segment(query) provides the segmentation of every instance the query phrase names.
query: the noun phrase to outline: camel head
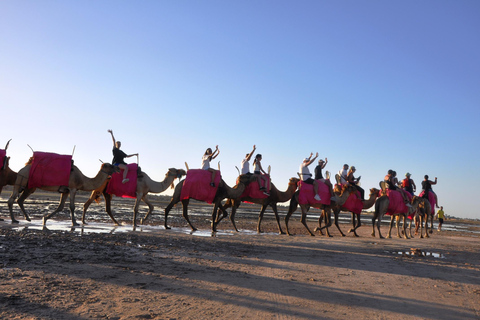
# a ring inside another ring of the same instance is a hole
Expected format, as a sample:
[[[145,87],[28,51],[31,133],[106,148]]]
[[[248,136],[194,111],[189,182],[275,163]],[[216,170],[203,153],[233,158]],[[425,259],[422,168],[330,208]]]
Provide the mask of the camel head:
[[[120,172],[120,169],[118,167],[108,163],[103,163],[101,166],[101,171],[109,175]]]
[[[252,182],[256,181],[256,179],[255,175],[247,174],[241,174],[237,179],[237,184],[242,183],[245,185],[247,185]]]
[[[170,168],[169,167],[169,171],[166,173],[165,178],[173,176],[175,181],[175,178],[178,178],[179,180],[184,176],[186,175],[186,171],[182,169]],[[171,189],[174,189],[174,185],[173,180],[171,184]]]
[[[375,198],[379,197],[380,191],[380,190],[375,188],[371,188],[370,191],[370,196],[375,196]]]
[[[290,185],[295,186],[296,189],[298,186],[299,181],[300,183],[300,179],[298,178],[293,177],[289,179],[289,187]]]

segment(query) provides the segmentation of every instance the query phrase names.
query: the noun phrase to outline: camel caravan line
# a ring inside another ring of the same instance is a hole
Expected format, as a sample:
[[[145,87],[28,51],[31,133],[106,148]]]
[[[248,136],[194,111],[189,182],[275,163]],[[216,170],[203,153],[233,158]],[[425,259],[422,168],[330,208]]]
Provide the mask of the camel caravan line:
[[[86,224],[86,212],[93,201],[99,201],[102,196],[105,200],[105,210],[115,225],[119,225],[112,212],[111,204],[113,196],[132,198],[136,199],[133,209],[133,227],[137,227],[137,216],[139,207],[142,200],[148,207],[148,211],[139,223],[144,224],[155,209],[148,197],[148,193],[162,193],[170,187],[175,190],[170,202],[164,210],[164,229],[170,229],[167,222],[168,216],[172,208],[181,201],[183,208],[183,216],[192,230],[196,230],[189,218],[188,211],[189,200],[193,199],[213,204],[211,228],[214,233],[219,223],[228,216],[234,230],[238,232],[235,220],[236,212],[242,202],[252,203],[261,205],[256,232],[261,232],[261,222],[268,206],[272,207],[280,234],[286,234],[281,227],[277,204],[290,201],[285,219],[285,232],[291,236],[288,225],[291,216],[300,206],[301,214],[301,222],[309,234],[313,236],[315,231],[330,236],[329,228],[334,224],[342,236],[346,236],[339,226],[338,218],[340,211],[350,212],[352,217],[352,227],[348,232],[358,237],[356,231],[361,225],[360,217],[362,210],[374,207],[375,211],[372,220],[372,236],[376,236],[375,223],[381,239],[380,224],[384,215],[391,216],[390,226],[387,237],[391,237],[391,232],[394,222],[397,221],[397,236],[402,237],[398,226],[403,219],[403,238],[412,237],[412,221],[421,221],[415,228],[421,227],[420,236],[423,237],[423,221],[425,221],[425,236],[432,232],[435,200],[432,194],[426,199],[420,196],[410,196],[407,203],[403,201],[400,191],[388,189],[383,181],[379,183],[380,188],[371,188],[368,199],[363,199],[355,184],[343,182],[340,174],[335,175],[336,183],[333,189],[329,180],[331,175],[326,171],[326,177],[310,183],[301,177],[309,171],[304,171],[296,177],[290,177],[286,191],[279,191],[270,179],[270,167],[268,173],[239,173],[235,186],[231,187],[222,179],[220,170],[190,169],[185,162],[186,169],[168,168],[164,180],[159,182],[153,180],[136,164],[129,164],[123,167],[103,162],[94,178],[87,177],[74,164],[71,156],[52,153],[34,151],[32,157],[18,173],[10,169],[7,152],[9,140],[4,149],[0,149],[0,194],[4,186],[9,185],[13,186],[13,191],[7,202],[12,223],[18,223],[13,212],[13,204],[16,199],[25,220],[32,221],[24,206],[25,200],[38,189],[60,193],[60,201],[58,207],[52,212],[43,215],[42,222],[45,227],[48,219],[64,209],[67,198],[70,197],[70,213],[72,226],[78,226],[75,216],[75,195],[78,190],[90,191],[91,195],[83,207],[82,223]],[[312,233],[305,220],[311,206],[320,210],[318,225]],[[311,157],[304,160],[307,165],[313,161]],[[408,235],[406,220],[410,221]],[[175,179],[180,180],[174,188]],[[259,181],[259,174],[265,176]],[[206,155],[211,157],[216,151]],[[334,216],[333,223],[331,217],[332,211]],[[226,210],[231,209],[230,216]],[[428,221],[431,221],[429,230]]]

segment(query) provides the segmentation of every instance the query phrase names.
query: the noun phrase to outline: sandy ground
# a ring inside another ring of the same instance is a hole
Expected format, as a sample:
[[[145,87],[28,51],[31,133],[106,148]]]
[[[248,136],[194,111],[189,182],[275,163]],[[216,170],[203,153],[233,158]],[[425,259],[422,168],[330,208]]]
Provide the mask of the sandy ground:
[[[25,205],[34,219],[30,224],[19,217],[21,224],[12,226],[9,221],[5,201],[6,194],[2,197],[0,216],[7,221],[0,223],[0,319],[11,319],[276,319],[480,319],[480,225],[472,225],[463,231],[435,231],[429,239],[397,239],[371,238],[371,224],[369,216],[362,216],[363,225],[359,230],[359,239],[349,235],[343,237],[332,227],[331,238],[323,236],[310,237],[299,221],[298,211],[292,218],[290,226],[295,236],[279,235],[273,216],[266,216],[263,223],[264,233],[256,234],[256,215],[246,209],[237,213],[239,233],[233,232],[230,221],[222,221],[215,237],[209,231],[209,214],[204,207],[192,206],[192,221],[200,230],[191,234],[179,210],[174,208],[169,219],[172,230],[164,230],[162,206],[158,207],[149,225],[132,230],[131,219],[132,200],[114,201],[114,210],[124,226],[115,228],[97,204],[88,211],[94,213],[88,226],[70,229],[67,211],[48,221],[46,230],[41,227],[41,215],[55,207],[56,194],[42,202],[38,196]],[[420,249],[423,254],[419,256],[410,254],[411,248]],[[346,222],[340,225],[345,233],[350,227]],[[79,218],[82,204],[78,201],[77,208]],[[317,222],[309,220],[312,229]],[[387,225],[381,229],[386,236]]]

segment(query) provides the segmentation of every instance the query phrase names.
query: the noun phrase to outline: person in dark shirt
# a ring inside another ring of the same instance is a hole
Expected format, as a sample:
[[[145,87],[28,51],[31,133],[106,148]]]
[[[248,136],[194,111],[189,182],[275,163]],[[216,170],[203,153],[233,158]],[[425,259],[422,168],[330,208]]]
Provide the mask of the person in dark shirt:
[[[112,164],[119,167],[119,168],[123,170],[123,178],[122,183],[126,183],[130,180],[128,178],[127,180],[128,167],[124,159],[130,157],[134,156],[138,156],[138,153],[134,154],[128,155],[121,150],[120,151],[121,143],[121,142],[115,140],[112,129],[107,131],[112,135],[113,145],[113,151],[112,149],[113,157]]]
[[[435,181],[433,181],[429,180],[429,176],[427,175],[424,176],[424,181],[422,181],[422,188],[424,192],[423,198],[424,198],[428,200],[428,195],[430,191],[432,192],[435,198],[436,203],[436,207],[439,208],[438,202],[438,198],[435,192],[433,191],[431,186],[437,184],[437,177],[435,177]]]
[[[337,200],[333,191],[333,187],[329,179],[325,179],[323,176],[322,169],[324,169],[328,161],[326,157],[325,160],[321,159],[318,161],[318,165],[316,166],[314,171],[315,173],[315,180],[319,180],[327,185],[329,188],[331,199],[332,200]]]

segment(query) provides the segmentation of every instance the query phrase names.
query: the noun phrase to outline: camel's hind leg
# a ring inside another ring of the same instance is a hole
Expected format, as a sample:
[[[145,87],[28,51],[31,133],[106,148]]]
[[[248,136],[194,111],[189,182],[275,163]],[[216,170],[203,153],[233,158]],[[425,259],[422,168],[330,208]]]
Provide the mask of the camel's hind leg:
[[[389,230],[387,234],[387,238],[391,238],[391,231],[394,223],[395,217],[393,214],[391,217],[390,225],[389,226]],[[398,226],[398,220],[397,222],[397,228]]]
[[[302,214],[301,218],[301,222],[307,230],[311,236],[314,236],[314,234],[309,228],[306,222],[307,210],[304,206],[301,206]]]
[[[59,205],[56,210],[55,209],[52,213],[44,215],[43,218],[43,226],[47,225],[46,224],[46,221],[56,214],[57,213],[63,210],[66,200],[69,194],[68,192],[63,192],[65,193],[61,193],[61,197]]]
[[[148,198],[146,193],[142,198],[143,202],[148,206],[148,210],[146,216],[150,216],[152,213],[154,209],[154,207],[150,200]],[[144,220],[145,219],[140,219],[140,224],[143,224]],[[138,213],[138,209],[137,207],[137,211]]]
[[[24,207],[24,202],[28,196],[29,197],[32,193],[33,194],[36,189],[37,188],[32,188],[34,189],[25,189],[20,196],[17,201],[17,203],[19,206],[24,216],[27,221],[31,221],[31,220]],[[13,220],[12,221],[13,223]]]
[[[339,225],[339,215],[340,211],[334,210],[334,223],[340,233],[341,233],[342,237],[344,237],[346,236],[342,231]],[[355,229],[353,229],[355,236],[359,237],[358,236],[355,231]],[[352,220],[354,220],[353,216],[352,215]],[[350,229],[349,233],[351,231]]]

